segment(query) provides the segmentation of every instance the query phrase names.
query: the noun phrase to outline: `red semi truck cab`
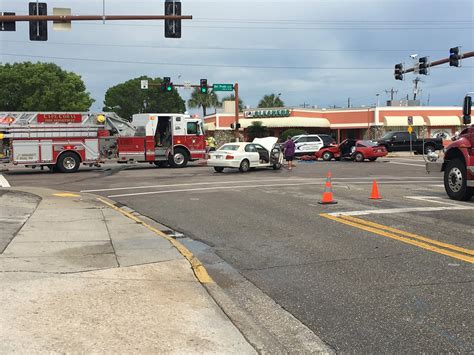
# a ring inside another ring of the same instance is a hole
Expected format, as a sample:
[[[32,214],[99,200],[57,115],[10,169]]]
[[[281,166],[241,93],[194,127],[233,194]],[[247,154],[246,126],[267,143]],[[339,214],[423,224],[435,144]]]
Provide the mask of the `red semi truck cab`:
[[[470,200],[474,194],[474,128],[471,124],[471,115],[472,99],[470,94],[467,94],[464,100],[463,111],[463,122],[466,126],[449,146],[445,149],[443,162],[426,162],[426,168],[428,172],[444,172],[444,184],[446,192],[451,199],[465,201]]]

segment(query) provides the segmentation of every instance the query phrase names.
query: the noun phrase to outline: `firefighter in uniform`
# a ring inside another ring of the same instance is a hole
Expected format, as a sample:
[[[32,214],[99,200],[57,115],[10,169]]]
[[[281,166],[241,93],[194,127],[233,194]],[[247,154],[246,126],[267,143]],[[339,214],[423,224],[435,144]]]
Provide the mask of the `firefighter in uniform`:
[[[206,139],[207,152],[214,151],[216,150],[216,141],[214,137],[210,136]]]

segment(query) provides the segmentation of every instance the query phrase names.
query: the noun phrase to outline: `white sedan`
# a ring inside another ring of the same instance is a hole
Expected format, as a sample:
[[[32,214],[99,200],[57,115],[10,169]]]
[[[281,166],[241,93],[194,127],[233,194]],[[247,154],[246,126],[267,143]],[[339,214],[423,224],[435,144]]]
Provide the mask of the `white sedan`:
[[[237,168],[242,172],[247,172],[250,168],[265,167],[272,167],[276,170],[281,168],[283,161],[283,155],[278,145],[276,145],[278,138],[274,137],[268,137],[264,138],[255,138],[253,142],[238,142],[225,144],[215,151],[210,153],[207,165],[213,167],[216,172],[222,172],[226,168]]]

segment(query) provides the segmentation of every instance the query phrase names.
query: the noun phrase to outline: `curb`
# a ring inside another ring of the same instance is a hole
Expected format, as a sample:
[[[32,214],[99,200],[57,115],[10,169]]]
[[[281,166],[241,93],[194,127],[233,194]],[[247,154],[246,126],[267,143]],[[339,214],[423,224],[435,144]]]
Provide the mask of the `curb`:
[[[187,259],[190,264],[193,271],[196,277],[201,284],[210,284],[214,283],[214,282],[203,265],[185,246],[175,239],[166,234],[162,231],[155,228],[138,217],[136,215],[142,216],[139,213],[133,210],[128,207],[125,207],[130,211],[125,211],[124,209],[117,206],[117,203],[113,202],[102,197],[97,197],[96,199],[104,204],[109,207],[117,211],[127,217],[142,225],[159,236],[167,240]]]

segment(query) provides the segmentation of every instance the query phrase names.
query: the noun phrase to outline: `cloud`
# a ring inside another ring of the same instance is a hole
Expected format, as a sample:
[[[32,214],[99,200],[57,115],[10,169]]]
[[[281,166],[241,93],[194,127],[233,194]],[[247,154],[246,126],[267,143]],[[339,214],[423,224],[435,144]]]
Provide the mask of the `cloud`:
[[[183,39],[165,39],[162,21],[136,22],[74,22],[70,32],[55,32],[50,28],[48,42],[29,42],[28,37],[28,23],[17,24],[17,32],[0,32],[0,52],[2,62],[32,60],[51,61],[82,76],[89,90],[96,100],[93,108],[100,111],[105,92],[109,87],[141,75],[155,77],[170,76],[174,80],[198,82],[200,78],[207,78],[210,84],[239,82],[242,96],[247,104],[255,106],[263,95],[280,92],[286,104],[298,106],[304,102],[321,106],[344,105],[351,96],[357,104],[371,104],[375,102],[375,95],[393,87],[399,90],[399,96],[412,95],[412,75],[408,75],[405,82],[393,80],[393,66],[401,61],[411,66],[410,54],[428,55],[433,60],[447,57],[449,48],[460,45],[465,50],[474,50],[473,19],[473,3],[466,0],[444,1],[384,0],[298,1],[272,1],[222,0],[216,1],[182,0],[183,14],[192,14],[195,19],[183,22]],[[463,61],[464,68],[432,68],[431,73],[422,84],[423,95],[430,93],[430,104],[441,105],[458,104],[464,93],[473,87],[472,59]],[[163,2],[152,0],[106,0],[106,14],[163,14]],[[48,0],[49,12],[54,7],[72,7],[73,14],[101,14],[103,1],[99,0]],[[3,0],[3,11],[14,11],[20,14],[27,14],[28,0]],[[189,98],[189,92],[182,90],[183,99]],[[31,58],[20,55],[39,56]]]

